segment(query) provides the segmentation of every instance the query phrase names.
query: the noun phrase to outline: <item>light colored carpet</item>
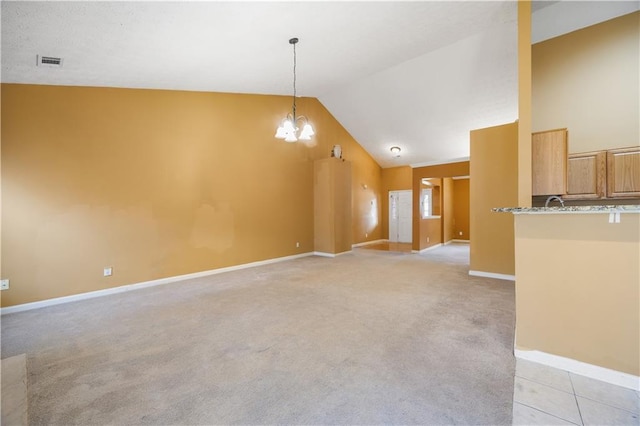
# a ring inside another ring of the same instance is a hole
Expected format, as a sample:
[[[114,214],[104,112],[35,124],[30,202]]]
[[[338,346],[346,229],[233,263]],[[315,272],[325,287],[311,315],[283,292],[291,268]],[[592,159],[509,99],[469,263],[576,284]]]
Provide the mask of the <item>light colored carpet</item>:
[[[24,353],[3,359],[0,364],[1,396],[1,424],[7,426],[19,426],[28,424],[27,412],[28,408],[26,364],[26,357]]]
[[[423,254],[396,254],[361,249],[334,259],[310,257],[141,290],[3,316],[2,325],[2,358],[27,353],[29,420],[31,424],[511,424],[514,365],[512,352],[514,327],[514,287],[512,282],[468,276],[468,246],[452,244]]]

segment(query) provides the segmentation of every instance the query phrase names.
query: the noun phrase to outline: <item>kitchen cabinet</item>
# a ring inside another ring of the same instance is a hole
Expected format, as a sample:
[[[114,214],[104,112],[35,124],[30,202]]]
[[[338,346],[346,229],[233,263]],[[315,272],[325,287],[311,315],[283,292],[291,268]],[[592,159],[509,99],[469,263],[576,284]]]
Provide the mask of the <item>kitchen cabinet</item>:
[[[635,147],[615,149],[607,151],[607,197],[612,198],[621,198],[640,197],[640,146]]]
[[[562,195],[567,193],[567,128],[547,131],[532,133],[532,196],[551,195]]]
[[[566,199],[597,199],[605,197],[606,193],[606,173],[607,169],[606,158],[606,151],[591,152],[568,154],[567,171],[567,191],[563,198]]]

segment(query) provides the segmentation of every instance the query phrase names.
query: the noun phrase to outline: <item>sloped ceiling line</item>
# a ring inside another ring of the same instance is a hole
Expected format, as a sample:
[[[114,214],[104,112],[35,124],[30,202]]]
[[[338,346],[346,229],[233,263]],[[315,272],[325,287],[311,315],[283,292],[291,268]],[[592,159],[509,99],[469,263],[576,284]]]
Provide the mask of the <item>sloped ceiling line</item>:
[[[291,96],[291,55],[288,39],[298,36],[298,95],[318,98],[382,167],[442,161],[469,156],[468,131],[517,119],[517,78],[516,23],[517,1],[421,1],[249,2],[195,1],[173,2],[46,2],[1,1],[2,82],[16,83],[141,88],[268,94]],[[533,2],[533,39],[540,40],[637,10],[639,1],[549,2]],[[60,69],[35,66],[37,54],[65,58]],[[394,158],[388,149],[395,144],[402,148],[402,157]]]

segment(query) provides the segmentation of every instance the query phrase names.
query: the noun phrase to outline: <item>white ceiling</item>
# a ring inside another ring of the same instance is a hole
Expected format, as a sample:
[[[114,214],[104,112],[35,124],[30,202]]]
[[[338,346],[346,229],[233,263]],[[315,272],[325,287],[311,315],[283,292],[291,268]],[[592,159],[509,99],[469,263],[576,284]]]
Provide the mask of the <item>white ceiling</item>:
[[[2,82],[165,89],[292,95],[292,51],[287,39],[298,36],[298,95],[317,97],[382,167],[447,161],[469,155],[469,130],[514,121],[517,117],[516,1],[383,1],[211,2],[96,2],[22,2],[1,1]],[[575,15],[577,2],[534,2],[534,40],[563,31],[559,13]],[[600,5],[588,10],[615,9],[618,15],[639,4],[635,2],[587,2]],[[35,67],[37,54],[64,58],[63,68]],[[550,23],[536,36],[536,17],[540,13]],[[403,150],[400,158],[393,158],[388,148],[397,144]],[[582,21],[570,23],[586,26]]]

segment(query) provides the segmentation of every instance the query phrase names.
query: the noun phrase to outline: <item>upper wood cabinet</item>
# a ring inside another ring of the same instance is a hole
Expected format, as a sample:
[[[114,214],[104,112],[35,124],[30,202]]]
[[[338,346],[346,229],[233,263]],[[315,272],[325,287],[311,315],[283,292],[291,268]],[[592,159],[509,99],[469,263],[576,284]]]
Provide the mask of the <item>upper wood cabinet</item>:
[[[562,195],[567,193],[567,129],[558,129],[549,131],[537,132],[532,134],[532,196],[547,195]]]
[[[617,149],[607,151],[607,196],[620,198],[629,197],[640,197],[640,146]]]
[[[568,179],[567,186],[567,193],[562,197],[566,199],[596,199],[605,197],[606,185],[606,151],[598,151],[592,152],[573,154],[569,154],[567,168]]]

